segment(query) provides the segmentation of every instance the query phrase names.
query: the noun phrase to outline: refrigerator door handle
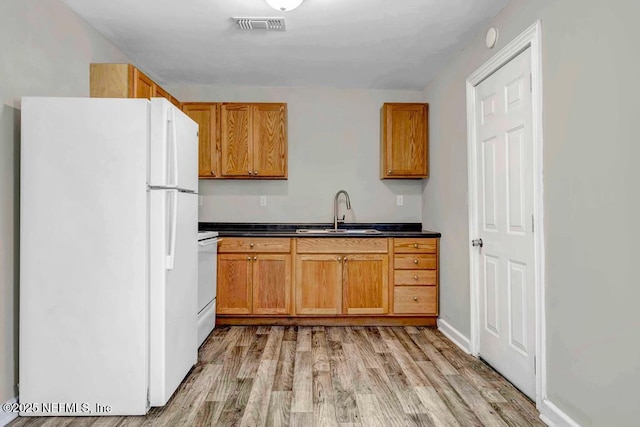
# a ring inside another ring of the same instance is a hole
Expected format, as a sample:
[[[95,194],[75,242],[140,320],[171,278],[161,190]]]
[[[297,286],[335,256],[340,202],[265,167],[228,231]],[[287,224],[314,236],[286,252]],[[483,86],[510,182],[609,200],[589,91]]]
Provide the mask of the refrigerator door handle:
[[[172,207],[171,218],[169,222],[171,227],[170,230],[170,238],[169,249],[168,253],[166,257],[166,269],[171,271],[174,267],[175,253],[176,242],[177,222],[178,194],[178,190],[169,190],[169,192],[172,196]]]
[[[163,163],[163,167],[162,184],[159,185],[170,187],[171,169],[171,162],[170,158],[172,153],[171,151],[172,147],[170,147],[170,139],[171,133],[168,127],[173,125],[170,115],[171,111],[165,108],[163,116],[164,130],[162,135],[163,141],[162,147],[163,157],[162,159]]]
[[[178,188],[179,180],[178,176],[179,172],[178,155],[178,145],[177,130],[175,112],[172,108],[171,113],[171,122],[172,120],[171,126],[172,132],[173,154],[173,175],[174,181],[172,186]]]

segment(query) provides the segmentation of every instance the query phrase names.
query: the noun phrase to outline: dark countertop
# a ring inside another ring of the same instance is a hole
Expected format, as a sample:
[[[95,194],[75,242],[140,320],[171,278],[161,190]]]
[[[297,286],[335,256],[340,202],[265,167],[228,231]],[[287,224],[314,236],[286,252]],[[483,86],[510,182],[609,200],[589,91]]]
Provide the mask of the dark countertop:
[[[441,237],[441,233],[433,231],[422,230],[422,223],[354,223],[340,224],[338,229],[377,229],[380,233],[365,234],[359,233],[295,233],[299,229],[328,229],[333,228],[333,223],[241,223],[219,222],[199,222],[199,231],[217,231],[219,236],[242,237],[311,237],[315,238],[322,237],[365,237],[369,238],[404,237],[419,237],[428,238]]]

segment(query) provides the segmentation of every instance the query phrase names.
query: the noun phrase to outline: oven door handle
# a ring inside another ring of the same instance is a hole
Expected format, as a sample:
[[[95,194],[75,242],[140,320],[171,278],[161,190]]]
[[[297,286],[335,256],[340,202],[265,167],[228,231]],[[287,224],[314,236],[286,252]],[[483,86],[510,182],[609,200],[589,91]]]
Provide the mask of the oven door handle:
[[[220,242],[224,239],[219,239],[215,238],[217,239],[208,239],[204,241],[198,242],[198,245],[203,247],[212,245]]]

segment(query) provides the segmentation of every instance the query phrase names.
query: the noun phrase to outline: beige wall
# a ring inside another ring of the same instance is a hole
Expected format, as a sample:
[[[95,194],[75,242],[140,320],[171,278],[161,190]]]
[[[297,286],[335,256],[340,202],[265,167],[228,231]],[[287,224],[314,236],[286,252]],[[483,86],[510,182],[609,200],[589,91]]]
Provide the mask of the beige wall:
[[[640,142],[635,131],[640,115],[640,91],[636,82],[640,72],[640,56],[638,52],[640,3],[627,0],[598,1],[594,0],[512,0],[491,24],[500,30],[500,40],[495,50],[484,48],[484,30],[424,91],[431,110],[431,148],[433,177],[426,184],[423,202],[424,224],[442,232],[441,317],[469,337],[469,282],[467,192],[465,79],[501,48],[536,20],[541,19],[543,30],[544,185],[546,257],[547,380],[549,400],[580,424],[586,426],[636,426],[640,417],[637,386],[640,382],[640,342],[637,338],[640,325],[638,276],[633,269],[639,254],[640,229],[631,221],[640,217],[640,195],[637,165],[640,158]]]
[[[204,197],[204,206],[200,208],[200,221],[308,222],[331,222],[333,217],[333,198],[338,189],[345,189],[350,195],[353,209],[347,213],[346,222],[421,222],[422,180],[379,180],[380,148],[380,108],[384,102],[420,102],[423,96],[421,91],[352,90],[321,88],[245,88],[198,86],[167,86],[168,90],[182,101],[231,101],[286,102],[288,109],[289,179],[285,181],[246,181],[232,180],[200,181],[200,192]],[[259,207],[259,195],[267,195],[267,207]],[[396,206],[396,195],[404,195],[404,207]]]
[[[17,395],[18,310],[19,234],[19,144],[20,97],[27,95],[56,96],[89,96],[88,63],[93,62],[129,62],[125,56],[73,13],[60,0],[1,0],[0,5],[0,221],[0,402],[4,402]]]

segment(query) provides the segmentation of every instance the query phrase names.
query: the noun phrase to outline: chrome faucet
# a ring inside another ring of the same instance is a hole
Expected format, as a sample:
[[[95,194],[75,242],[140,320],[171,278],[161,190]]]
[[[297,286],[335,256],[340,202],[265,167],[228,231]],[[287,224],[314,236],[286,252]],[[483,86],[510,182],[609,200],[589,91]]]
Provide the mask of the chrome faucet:
[[[340,220],[338,217],[338,201],[340,194],[344,194],[346,199],[346,208],[351,211],[351,207],[349,195],[345,190],[339,190],[336,194],[334,198],[334,229],[338,229],[338,223],[343,223],[345,219],[345,215],[344,214]]]

